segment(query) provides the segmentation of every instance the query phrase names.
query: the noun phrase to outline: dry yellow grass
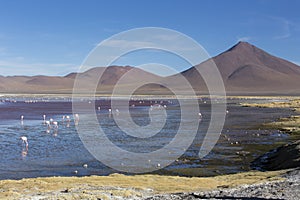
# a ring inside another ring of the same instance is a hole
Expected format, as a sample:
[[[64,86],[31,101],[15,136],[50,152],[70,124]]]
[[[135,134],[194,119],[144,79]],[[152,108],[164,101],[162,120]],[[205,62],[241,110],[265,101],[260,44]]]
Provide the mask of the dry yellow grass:
[[[247,107],[252,107],[269,108],[290,108],[296,111],[300,111],[300,99],[290,99],[287,101],[279,102],[261,103],[243,103],[240,105]]]
[[[262,103],[258,104],[254,103],[248,104],[249,103],[240,104],[243,106],[253,107],[268,108],[288,108],[294,110],[296,115],[287,118],[283,118],[275,122],[264,124],[264,127],[269,128],[278,129],[284,132],[291,134],[300,134],[300,115],[297,114],[300,112],[300,99],[294,97],[294,98],[287,100],[289,101],[280,102]]]
[[[72,177],[59,177],[37,178],[33,178],[18,180],[4,180],[0,181],[0,199],[21,198],[32,196],[55,196],[59,195],[65,199],[77,199],[95,197],[104,199],[110,197],[108,195],[124,197],[141,197],[146,194],[150,195],[162,193],[187,192],[208,190],[215,189],[219,187],[232,187],[245,184],[250,184],[282,179],[278,176],[285,171],[275,171],[273,172],[253,172],[241,173],[230,175],[225,175],[213,177],[205,177],[201,178],[197,177],[190,178],[186,177],[150,175],[141,175],[129,176],[118,174],[113,174],[109,176]]]

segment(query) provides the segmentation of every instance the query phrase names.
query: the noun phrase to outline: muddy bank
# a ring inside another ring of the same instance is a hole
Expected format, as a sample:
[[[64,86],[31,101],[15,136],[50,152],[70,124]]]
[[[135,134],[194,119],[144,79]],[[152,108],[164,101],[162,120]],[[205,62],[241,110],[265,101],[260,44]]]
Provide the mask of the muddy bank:
[[[300,166],[300,140],[299,140],[292,143],[284,145],[265,154],[256,159],[253,163],[254,168],[259,165],[258,169],[269,170],[277,170],[282,169],[295,168]]]
[[[291,99],[281,102],[282,101],[277,102],[263,103],[255,104],[257,103],[247,104],[241,104],[242,106],[247,107],[273,108],[287,108],[295,111],[295,115],[286,118],[282,118],[277,121],[263,124],[263,128],[268,129],[277,129],[282,132],[288,134],[297,141],[295,141],[281,146],[268,152],[254,160],[252,163],[252,168],[266,170],[275,170],[293,168],[300,166],[300,142],[299,138],[300,134],[300,117],[299,113],[300,109],[300,99]]]

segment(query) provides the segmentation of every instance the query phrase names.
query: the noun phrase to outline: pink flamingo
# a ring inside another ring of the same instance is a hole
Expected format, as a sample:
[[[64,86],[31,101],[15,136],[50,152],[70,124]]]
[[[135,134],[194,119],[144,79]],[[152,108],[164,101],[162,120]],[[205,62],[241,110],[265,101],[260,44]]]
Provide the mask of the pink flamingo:
[[[21,139],[23,144],[25,145],[26,149],[28,149],[28,145],[29,147],[28,142],[28,141],[26,136],[21,136],[20,139]]]

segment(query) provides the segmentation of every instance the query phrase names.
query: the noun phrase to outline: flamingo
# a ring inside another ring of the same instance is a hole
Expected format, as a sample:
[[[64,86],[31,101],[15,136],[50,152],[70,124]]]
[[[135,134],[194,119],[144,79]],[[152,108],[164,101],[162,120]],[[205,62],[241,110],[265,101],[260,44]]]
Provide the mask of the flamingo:
[[[26,149],[27,149],[29,145],[28,146],[28,141],[26,136],[21,136],[20,139],[21,139],[23,144],[25,144]]]
[[[201,120],[202,118],[202,113],[199,112],[198,115]]]
[[[79,114],[75,114],[75,121],[78,122],[79,122]]]
[[[75,117],[74,122],[76,126],[79,124],[79,114],[75,114],[75,115],[74,119]]]
[[[70,122],[70,116],[66,116],[67,121]]]
[[[51,122],[47,120],[46,122],[45,120],[45,124],[49,127],[51,127],[50,123]]]
[[[58,122],[56,121],[53,122],[54,128],[56,128],[57,130],[58,126]]]

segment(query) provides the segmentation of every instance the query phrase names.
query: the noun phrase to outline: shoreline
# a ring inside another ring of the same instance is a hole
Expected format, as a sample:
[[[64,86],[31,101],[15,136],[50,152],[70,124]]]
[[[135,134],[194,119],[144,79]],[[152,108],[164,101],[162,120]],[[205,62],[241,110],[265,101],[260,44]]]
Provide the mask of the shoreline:
[[[34,178],[30,178],[18,180],[4,180],[0,181],[0,199],[12,199],[21,198],[23,199],[38,198],[45,199],[43,198],[56,197],[70,199],[90,198],[103,199],[110,199],[111,197],[132,198],[143,198],[161,194],[207,191],[214,190],[221,188],[233,188],[241,185],[250,184],[259,184],[274,181],[281,181],[285,180],[282,176],[288,171],[282,170],[280,171],[275,171],[265,172],[253,171],[228,175],[223,175],[212,177],[186,177],[172,176],[150,175],[133,175],[133,176],[118,174],[112,174],[108,176],[71,177],[56,177]]]
[[[118,174],[112,174],[108,176],[69,177],[63,177],[27,178],[19,180],[0,180],[0,199],[29,199],[33,198],[40,199],[50,199],[54,197],[58,199],[79,199],[83,198],[94,199],[142,199],[146,198],[155,199],[168,199],[175,193],[185,195],[197,194],[199,196],[214,194],[214,191],[220,191],[220,188],[225,195],[227,191],[236,191],[240,188],[255,187],[259,185],[286,184],[289,180],[283,177],[291,170],[281,170],[277,171],[252,171],[240,173],[210,177],[192,177],[192,178],[176,176],[150,175],[133,175],[133,176]],[[284,108],[293,109],[298,116],[293,116],[263,125],[266,128],[279,129],[284,132],[288,132],[290,135],[294,134],[299,135],[300,125],[300,116],[299,118],[300,102],[299,97],[294,97],[284,102],[277,102],[262,104],[249,104],[240,106],[246,106],[274,108]],[[280,98],[286,100],[287,97]],[[258,98],[256,97],[248,97],[251,98]]]
[[[76,94],[70,93],[0,93],[0,98],[18,97],[25,98],[30,98],[34,97],[39,98],[45,98],[49,97],[58,98],[71,98],[72,96],[79,97],[89,97],[93,96],[98,97],[103,97],[108,98],[113,96],[114,97],[126,97],[129,95],[119,94],[113,94],[115,95],[110,94],[102,93],[104,94],[98,93],[94,94],[86,93],[80,93]],[[284,95],[263,95],[265,94],[257,95],[233,95],[229,94],[223,95],[214,94],[216,95],[204,94],[198,94],[194,96],[190,96],[182,94],[183,95],[177,95],[177,97],[186,98],[208,98],[210,97],[223,98],[225,97],[231,99],[275,99],[273,98],[289,100],[298,99],[300,95],[294,95],[288,94]],[[131,96],[134,98],[138,98],[140,97],[147,98],[176,98],[176,96],[175,95],[165,94],[136,94]]]

